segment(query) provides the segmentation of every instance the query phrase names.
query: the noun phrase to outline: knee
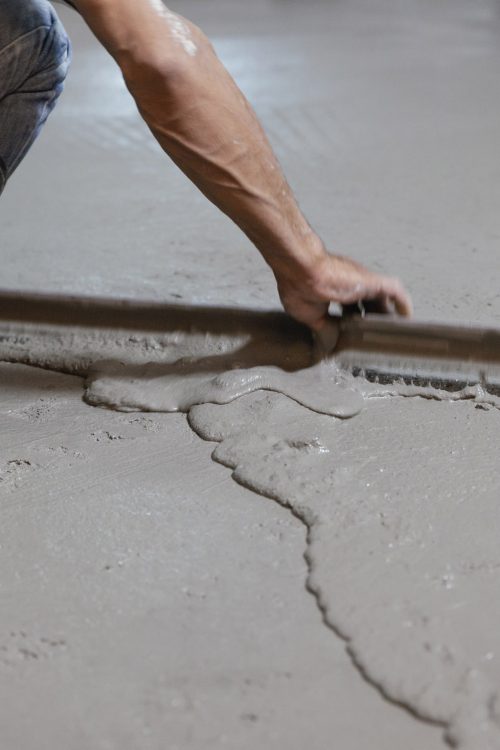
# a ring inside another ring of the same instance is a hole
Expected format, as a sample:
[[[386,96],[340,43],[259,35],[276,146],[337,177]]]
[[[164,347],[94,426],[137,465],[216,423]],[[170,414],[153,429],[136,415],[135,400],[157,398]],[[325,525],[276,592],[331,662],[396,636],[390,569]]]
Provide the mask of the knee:
[[[45,0],[28,0],[28,5],[34,6],[34,18],[37,24],[33,33],[35,60],[31,75],[40,76],[54,88],[62,85],[67,74],[71,58],[71,47],[69,39],[63,26],[51,5]]]
[[[47,0],[25,0],[21,3],[17,0],[3,0],[0,4],[0,61],[3,57],[2,69],[9,72],[4,79],[9,78],[12,90],[29,79],[32,83],[34,77],[39,78],[41,85],[56,89],[61,88],[69,67],[71,56],[71,46],[67,35],[53,8]]]
[[[39,60],[39,71],[49,77],[54,89],[61,90],[71,62],[71,44],[68,36],[63,26],[54,11],[52,11],[52,23],[47,29]]]

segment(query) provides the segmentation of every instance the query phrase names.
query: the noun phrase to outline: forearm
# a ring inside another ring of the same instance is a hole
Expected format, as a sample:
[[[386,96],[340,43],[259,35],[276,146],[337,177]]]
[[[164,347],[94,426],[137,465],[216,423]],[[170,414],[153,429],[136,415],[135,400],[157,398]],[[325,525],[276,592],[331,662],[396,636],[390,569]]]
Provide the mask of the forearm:
[[[207,197],[240,226],[260,251],[275,273],[279,293],[286,311],[317,331],[326,324],[330,300],[345,305],[365,300],[376,303],[380,310],[386,312],[394,308],[403,315],[411,315],[411,300],[398,280],[372,273],[353,261],[328,254],[319,238],[309,226],[298,206],[254,112],[228,73],[219,61],[206,37],[192,24],[167,10],[160,0],[73,0],[90,27],[116,60],[144,118],[163,148]]]
[[[320,240],[310,228],[297,204],[268,141],[252,109],[216,55],[209,41],[196,26],[152,2],[121,0],[120,6],[136,2],[134,8],[130,7],[130,26],[117,24],[118,31],[111,44],[106,45],[121,67],[126,82],[144,119],[163,148],[200,190],[244,231],[278,276],[305,274],[325,252]],[[81,4],[100,3],[100,10],[108,8],[108,16],[100,21],[107,29],[114,24],[117,2],[112,0],[80,0]],[[98,23],[93,25],[97,35],[102,31]]]
[[[127,82],[136,100],[141,113],[162,147],[203,193],[241,228],[276,272],[285,272],[287,268],[299,272],[312,263],[314,255],[322,252],[320,241],[310,228],[298,207],[270,145],[253,111],[205,39],[197,37],[197,55],[186,63],[182,73],[176,78],[158,77],[150,90],[139,77],[129,76]]]

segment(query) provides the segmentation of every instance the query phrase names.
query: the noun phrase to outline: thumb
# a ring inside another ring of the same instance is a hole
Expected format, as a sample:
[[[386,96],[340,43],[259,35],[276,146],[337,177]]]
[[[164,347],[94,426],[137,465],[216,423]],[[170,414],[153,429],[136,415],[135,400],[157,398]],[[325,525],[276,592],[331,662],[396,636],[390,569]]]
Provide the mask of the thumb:
[[[332,353],[337,346],[339,335],[339,325],[337,320],[329,316],[325,316],[325,317],[320,328],[315,330],[314,337],[317,351],[323,357]]]

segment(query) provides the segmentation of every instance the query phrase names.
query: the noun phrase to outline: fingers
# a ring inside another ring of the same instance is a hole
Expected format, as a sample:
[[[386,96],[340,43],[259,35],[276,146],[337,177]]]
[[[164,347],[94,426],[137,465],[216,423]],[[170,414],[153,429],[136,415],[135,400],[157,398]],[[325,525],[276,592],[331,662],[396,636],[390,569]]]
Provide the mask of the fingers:
[[[340,302],[343,306],[354,305],[359,302],[364,303],[366,312],[391,313],[396,312],[400,315],[407,317],[412,315],[412,304],[410,296],[398,278],[373,273],[357,262],[342,256],[331,256],[332,270],[332,301]]]
[[[310,304],[304,312],[301,322],[306,323],[312,331],[317,332],[321,331],[325,326],[329,319],[328,311],[330,306],[326,303],[322,303],[320,304]]]
[[[365,286],[362,292],[358,295],[350,295],[350,298],[356,297],[357,301],[342,304],[344,315],[359,315],[360,313],[391,314],[396,313],[405,317],[411,317],[413,310],[410,296],[402,285],[397,279],[393,279],[389,277],[377,277],[376,282]]]
[[[379,312],[378,306],[376,303],[366,302],[363,300],[359,300],[361,301],[346,304],[342,304],[342,312],[343,316],[356,316],[362,315],[366,312]]]
[[[396,307],[399,314],[405,317],[411,317],[413,314],[413,305],[410,296],[405,292],[403,297],[399,301],[396,301]]]
[[[371,313],[382,314],[390,314],[394,312],[394,306],[391,302],[390,298],[385,295],[383,295],[378,298],[373,300],[365,300],[363,303],[364,312],[367,314]]]
[[[315,344],[317,353],[323,358],[333,352],[336,347],[339,337],[339,327],[337,322],[330,318],[326,318],[323,323],[322,327],[314,333]]]
[[[285,310],[298,321],[307,325],[314,331],[321,331],[327,323],[329,302],[335,302],[343,306],[345,312],[350,306],[356,311],[364,307],[366,312],[397,314],[407,317],[412,316],[412,303],[409,294],[398,279],[371,272],[360,264],[345,258],[329,255],[315,277],[307,282],[301,279],[291,283],[289,279],[282,280],[277,277],[279,293]]]
[[[386,299],[389,298],[398,314],[405,317],[411,317],[413,310],[411,298],[406,290],[399,280],[395,279],[389,279],[388,287],[384,289]]]
[[[309,326],[310,329],[316,333],[326,330],[325,329],[328,325],[329,316],[326,314],[320,318],[312,319],[308,321],[302,321]]]

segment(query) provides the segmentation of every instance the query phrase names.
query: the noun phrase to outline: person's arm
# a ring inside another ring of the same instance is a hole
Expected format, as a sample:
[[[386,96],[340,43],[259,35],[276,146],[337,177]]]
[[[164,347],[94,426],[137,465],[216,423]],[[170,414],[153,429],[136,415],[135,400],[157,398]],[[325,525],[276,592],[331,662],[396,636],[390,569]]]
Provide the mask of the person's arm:
[[[330,255],[301,212],[255,113],[217,57],[208,39],[195,25],[167,9],[160,0],[72,0],[88,24],[119,65],[125,80],[142,116],[165,151],[208,198],[237,224],[255,245],[274,272],[283,306],[292,316],[317,330],[325,323],[329,301],[345,304],[374,299],[382,310],[388,310],[392,305],[402,315],[411,314],[411,303],[400,282],[395,279],[372,273],[349,259]]]

